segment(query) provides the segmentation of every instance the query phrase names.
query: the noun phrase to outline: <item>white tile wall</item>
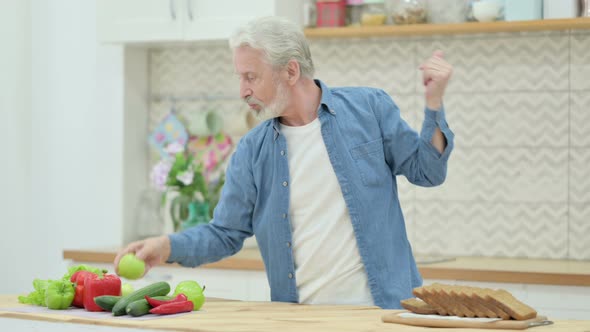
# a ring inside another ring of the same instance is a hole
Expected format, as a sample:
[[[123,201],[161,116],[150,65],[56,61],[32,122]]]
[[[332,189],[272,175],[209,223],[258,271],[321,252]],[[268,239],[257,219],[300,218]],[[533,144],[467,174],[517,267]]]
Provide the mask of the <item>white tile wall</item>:
[[[423,115],[423,89],[418,65],[436,49],[442,49],[455,69],[445,100],[448,121],[456,136],[456,149],[450,159],[447,182],[439,187],[426,189],[413,186],[404,179],[399,180],[399,195],[406,219],[408,235],[416,253],[425,254],[590,259],[590,225],[590,132],[590,33],[566,31],[396,38],[311,40],[311,49],[319,78],[331,86],[369,86],[381,88],[391,95],[409,124],[419,131]],[[177,103],[180,113],[212,108],[221,111],[242,107],[238,98],[238,83],[234,76],[230,52],[225,43],[212,43],[198,46],[178,46],[153,49],[151,53],[151,87],[153,95],[193,96],[198,95],[225,96],[230,98]],[[165,100],[152,102],[150,129],[170,108],[170,103]]]
[[[571,75],[570,79],[571,89],[576,91],[583,90],[590,90],[590,52],[588,51],[590,48],[590,34],[587,29],[584,34],[572,34],[570,38],[570,69]]]

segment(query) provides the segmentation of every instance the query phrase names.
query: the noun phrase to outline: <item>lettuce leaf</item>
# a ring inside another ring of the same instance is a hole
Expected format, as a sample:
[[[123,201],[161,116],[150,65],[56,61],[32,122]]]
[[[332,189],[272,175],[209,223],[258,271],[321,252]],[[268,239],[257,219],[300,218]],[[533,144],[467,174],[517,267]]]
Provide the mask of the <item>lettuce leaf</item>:
[[[45,296],[45,292],[49,283],[51,280],[34,279],[33,283],[34,291],[30,293],[26,296],[19,296],[18,299],[20,303],[37,305],[42,306],[46,306]]]
[[[25,304],[29,304],[42,306],[46,306],[45,293],[46,290],[50,281],[55,281],[55,280],[50,280],[34,279],[33,284],[34,291],[25,296],[23,295],[18,297],[18,302]],[[102,269],[87,265],[82,264],[82,265],[73,266],[68,268],[68,272],[63,276],[61,280],[56,280],[58,281],[70,281],[71,277],[75,272],[83,270],[89,271],[101,275],[108,272]]]
[[[78,271],[89,271],[98,275],[101,275],[108,272],[109,271],[105,270],[91,266],[82,264],[82,265],[73,266],[68,268],[68,273],[65,274],[62,278],[62,280],[66,280],[69,281],[74,273]]]

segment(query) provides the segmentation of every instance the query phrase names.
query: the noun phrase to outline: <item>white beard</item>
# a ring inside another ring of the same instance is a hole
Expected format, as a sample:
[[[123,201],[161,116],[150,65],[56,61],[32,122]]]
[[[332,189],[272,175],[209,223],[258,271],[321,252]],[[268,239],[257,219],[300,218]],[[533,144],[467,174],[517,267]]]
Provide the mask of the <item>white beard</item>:
[[[260,120],[264,120],[279,117],[283,114],[286,108],[288,101],[288,96],[285,88],[284,83],[278,83],[277,86],[274,99],[267,105],[252,96],[244,100],[249,104],[254,104],[259,106],[260,110],[255,110],[257,116]]]

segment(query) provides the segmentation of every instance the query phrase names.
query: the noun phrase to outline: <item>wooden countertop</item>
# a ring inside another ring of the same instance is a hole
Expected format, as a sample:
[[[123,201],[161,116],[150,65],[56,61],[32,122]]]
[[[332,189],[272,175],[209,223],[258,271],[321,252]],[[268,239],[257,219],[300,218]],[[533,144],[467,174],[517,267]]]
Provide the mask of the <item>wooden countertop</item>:
[[[424,257],[416,256],[420,272],[425,279],[457,280],[471,281],[557,285],[578,286],[590,286],[590,261],[531,259],[521,259],[478,257],[459,257],[455,258],[433,257]],[[257,248],[246,248],[235,255],[214,263],[201,266],[207,268],[247,270],[264,270],[264,265],[259,252]],[[63,255],[64,259],[70,259],[77,262],[98,263],[113,263],[117,250],[112,248],[111,249],[83,250],[64,250]],[[176,263],[170,266],[178,266]]]
[[[10,318],[47,321],[51,322],[68,323],[162,330],[187,331],[273,331],[339,331],[399,331],[403,332],[420,331],[459,331],[463,332],[486,331],[501,331],[499,330],[463,329],[446,328],[442,329],[415,327],[381,322],[381,317],[396,310],[384,310],[377,307],[361,306],[301,305],[297,304],[273,302],[258,302],[224,301],[207,301],[202,310],[181,316],[148,320],[137,320],[120,317],[114,317],[105,313],[105,318],[91,318],[75,315],[71,312],[65,311],[58,311],[50,313],[25,313],[14,311],[0,311],[0,318]],[[569,332],[590,330],[590,321],[554,321],[554,325],[535,327],[534,331]],[[13,295],[0,295],[0,308],[12,308],[24,306],[17,302],[17,297]]]

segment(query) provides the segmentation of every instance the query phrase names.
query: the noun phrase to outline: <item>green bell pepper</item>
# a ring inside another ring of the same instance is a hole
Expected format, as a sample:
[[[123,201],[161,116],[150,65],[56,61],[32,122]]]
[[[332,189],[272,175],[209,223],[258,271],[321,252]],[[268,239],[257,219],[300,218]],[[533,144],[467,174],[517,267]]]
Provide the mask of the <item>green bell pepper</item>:
[[[48,309],[55,309],[60,310],[69,308],[73,301],[75,293],[74,285],[68,280],[53,280],[49,282],[49,283],[45,292],[45,298]]]

